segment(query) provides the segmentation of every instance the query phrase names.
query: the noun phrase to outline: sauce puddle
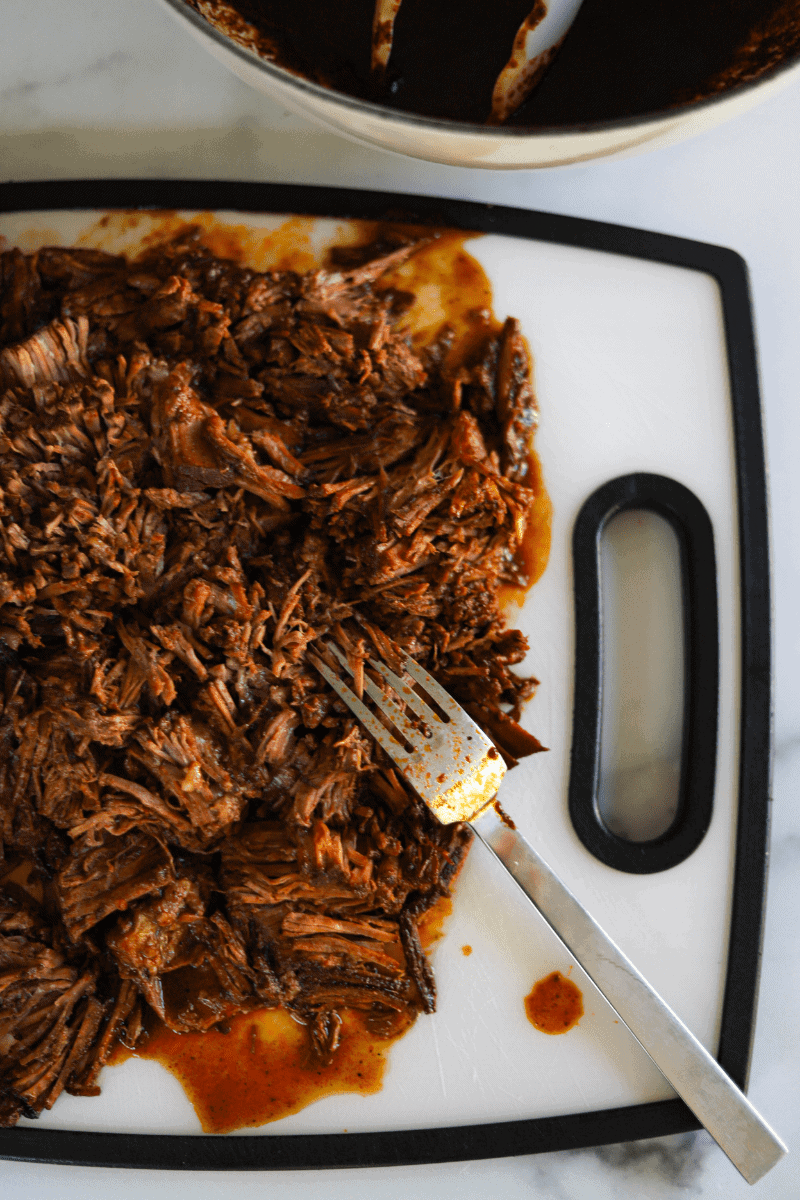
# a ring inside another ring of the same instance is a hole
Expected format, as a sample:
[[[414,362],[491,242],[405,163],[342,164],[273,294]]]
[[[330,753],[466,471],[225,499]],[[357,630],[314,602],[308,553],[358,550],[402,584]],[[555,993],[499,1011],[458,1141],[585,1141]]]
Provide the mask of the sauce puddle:
[[[341,1093],[374,1094],[382,1089],[390,1048],[406,1032],[407,1026],[387,1036],[376,1029],[368,1014],[353,1010],[342,1010],[341,1040],[331,1063],[325,1067],[311,1059],[307,1028],[285,1010],[275,1009],[240,1014],[227,1022],[228,1033],[213,1028],[203,1033],[179,1034],[167,1028],[152,1012],[147,1015],[145,1040],[132,1051],[118,1044],[108,1065],[118,1065],[133,1057],[157,1061],[177,1078],[192,1103],[204,1133],[225,1134],[242,1128],[257,1127],[288,1116],[325,1097]],[[449,898],[441,898],[418,920],[419,937],[426,950],[441,938],[453,904]]]
[[[368,1096],[381,1090],[389,1049],[399,1035],[383,1038],[370,1029],[366,1015],[352,1010],[342,1010],[341,1041],[330,1066],[321,1066],[310,1059],[307,1029],[282,1009],[241,1014],[229,1021],[227,1034],[214,1029],[198,1034],[177,1034],[154,1020],[143,1045],[131,1051],[118,1047],[111,1061],[114,1066],[133,1056],[157,1061],[178,1079],[194,1107],[204,1133],[220,1134],[268,1123],[290,1115],[326,1096],[350,1091]]]
[[[541,1032],[554,1035],[564,1033],[575,1026],[584,1014],[582,994],[576,985],[558,971],[553,972],[537,982],[525,1000],[526,1013],[531,1023]]]

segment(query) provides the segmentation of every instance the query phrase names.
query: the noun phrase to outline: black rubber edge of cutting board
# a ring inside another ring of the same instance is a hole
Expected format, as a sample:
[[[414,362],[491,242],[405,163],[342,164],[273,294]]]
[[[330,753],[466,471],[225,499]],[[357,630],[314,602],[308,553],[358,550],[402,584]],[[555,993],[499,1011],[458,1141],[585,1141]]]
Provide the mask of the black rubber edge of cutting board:
[[[295,214],[427,224],[536,240],[638,258],[699,271],[716,279],[721,295],[731,393],[739,508],[742,696],[741,700],[738,816],[728,959],[717,1060],[739,1086],[746,1086],[753,1039],[763,930],[772,764],[771,621],[768,505],[757,360],[747,268],[742,258],[731,249],[602,222],[472,202],[398,194],[299,185],[187,180],[113,179],[0,184],[0,212],[153,208]],[[19,1127],[0,1131],[0,1156],[26,1161],[164,1169],[293,1169],[415,1164],[509,1156],[628,1141],[699,1129],[699,1123],[679,1099],[565,1116],[427,1129],[356,1134],[228,1136],[89,1133]]]

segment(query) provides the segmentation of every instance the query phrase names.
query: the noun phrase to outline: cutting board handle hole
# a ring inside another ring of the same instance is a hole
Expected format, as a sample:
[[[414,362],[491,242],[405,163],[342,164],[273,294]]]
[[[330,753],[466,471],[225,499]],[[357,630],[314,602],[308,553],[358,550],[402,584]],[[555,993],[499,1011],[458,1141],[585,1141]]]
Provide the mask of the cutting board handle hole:
[[[569,792],[570,816],[578,836],[596,858],[622,871],[650,874],[679,864],[699,846],[711,822],[717,753],[719,650],[716,571],[713,528],[703,504],[687,487],[664,476],[636,473],[610,481],[590,496],[579,513],[573,533],[575,616],[575,680]]]
[[[674,822],[678,810],[683,749],[685,660],[682,573],[679,537],[669,520],[647,508],[622,510],[606,522],[600,536],[602,704],[600,770],[598,804],[601,819],[610,831],[632,842],[647,842],[665,834]]]

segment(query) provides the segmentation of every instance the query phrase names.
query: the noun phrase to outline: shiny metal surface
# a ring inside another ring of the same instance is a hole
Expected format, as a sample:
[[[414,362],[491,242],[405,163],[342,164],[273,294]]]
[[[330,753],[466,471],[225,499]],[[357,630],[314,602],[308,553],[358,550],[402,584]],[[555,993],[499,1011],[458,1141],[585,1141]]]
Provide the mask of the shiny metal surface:
[[[502,863],[682,1099],[717,1142],[748,1183],[755,1184],[787,1153],[787,1148],[718,1063],[536,851],[496,809],[493,800],[506,768],[490,740],[442,687],[410,657],[402,656],[404,677],[399,677],[383,663],[371,661],[367,665],[382,676],[386,687],[380,688],[365,671],[358,685],[384,717],[383,721],[345,684],[332,667],[315,656],[310,656],[318,670],[397,764],[406,779],[443,824],[468,820],[477,835]],[[329,642],[324,648],[330,660],[355,677],[355,670],[340,649]],[[440,710],[442,717],[421,698],[413,683],[421,687]]]
[[[364,671],[362,684],[363,691],[387,719],[388,724],[381,721],[321,658],[310,654],[311,660],[327,681],[394,761],[421,798],[443,824],[470,821],[492,803],[506,771],[505,763],[489,738],[428,672],[407,656],[401,656],[405,677],[401,678],[381,662],[369,661],[367,665],[382,676],[386,686],[384,691]],[[351,677],[354,672],[345,655],[331,642],[325,648]],[[437,713],[415,690],[415,684],[424,690],[442,713]],[[412,711],[410,716],[397,702]]]
[[[710,1054],[528,842],[518,832],[508,827],[491,808],[472,824],[477,835],[499,859],[677,1092],[749,1183],[757,1183],[787,1152],[787,1148]]]

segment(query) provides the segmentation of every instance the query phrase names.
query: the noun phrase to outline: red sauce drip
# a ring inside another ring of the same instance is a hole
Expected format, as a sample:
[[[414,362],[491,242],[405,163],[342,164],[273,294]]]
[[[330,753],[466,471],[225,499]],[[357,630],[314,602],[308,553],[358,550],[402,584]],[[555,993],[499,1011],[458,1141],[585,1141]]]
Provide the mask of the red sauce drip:
[[[462,952],[464,956],[468,956],[472,954],[473,950],[471,945],[466,944],[462,946]]]
[[[512,830],[516,830],[516,825],[509,815],[504,810],[497,799],[496,799],[493,806],[497,814],[503,823]]]
[[[563,1034],[576,1025],[584,1013],[582,994],[576,985],[557,970],[536,983],[529,995],[525,997],[526,1014],[533,1025],[542,1032],[550,1034]]]
[[[518,586],[504,585],[499,590],[500,603],[505,607],[512,604],[522,607],[528,591],[541,577],[547,565],[550,552],[553,508],[551,500],[544,483],[542,466],[537,454],[532,449],[529,456],[529,474],[523,483],[534,490],[534,499],[528,514],[528,521],[521,545],[515,557],[515,566],[521,582]]]

